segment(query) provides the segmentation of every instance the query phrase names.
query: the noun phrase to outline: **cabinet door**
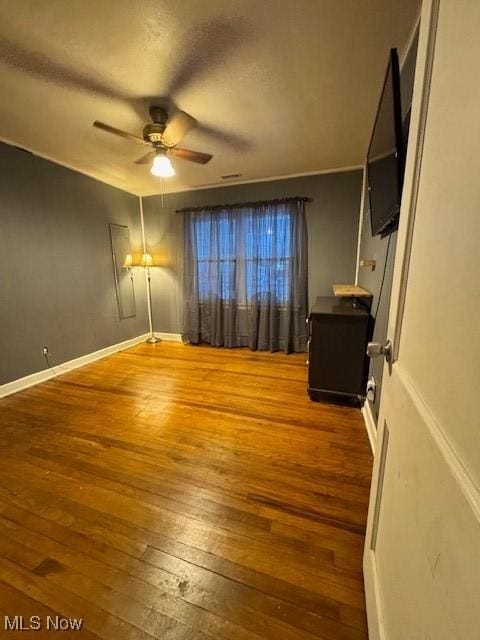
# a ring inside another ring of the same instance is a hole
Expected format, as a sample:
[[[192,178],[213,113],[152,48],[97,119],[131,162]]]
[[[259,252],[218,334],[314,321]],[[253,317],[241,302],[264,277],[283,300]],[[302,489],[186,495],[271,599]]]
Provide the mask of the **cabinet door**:
[[[357,395],[364,392],[363,384],[365,361],[365,348],[367,337],[367,318],[328,316],[324,315],[313,319],[312,324],[312,337],[310,347],[309,387],[315,389],[320,389]]]

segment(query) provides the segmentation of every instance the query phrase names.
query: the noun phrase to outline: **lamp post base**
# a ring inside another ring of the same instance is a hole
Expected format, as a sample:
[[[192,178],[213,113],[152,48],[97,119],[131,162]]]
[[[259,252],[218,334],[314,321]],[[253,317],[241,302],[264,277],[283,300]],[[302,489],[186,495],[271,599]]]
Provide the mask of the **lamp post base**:
[[[146,341],[146,343],[150,344],[154,344],[160,342],[161,342],[161,338],[156,337],[153,333]]]

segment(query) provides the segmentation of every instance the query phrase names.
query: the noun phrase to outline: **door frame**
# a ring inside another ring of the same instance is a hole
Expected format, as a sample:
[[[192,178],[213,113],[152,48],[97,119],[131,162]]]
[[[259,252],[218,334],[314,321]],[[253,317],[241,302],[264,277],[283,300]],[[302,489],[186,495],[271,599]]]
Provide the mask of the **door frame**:
[[[416,210],[421,173],[422,160],[433,66],[440,0],[423,0],[421,11],[417,57],[416,63],[409,138],[403,191],[389,313],[387,334],[393,346],[392,364],[384,364],[384,380],[391,374],[391,368],[395,366],[399,356],[401,332],[407,289]],[[369,636],[370,640],[387,640],[384,627],[383,610],[378,580],[375,553],[376,530],[380,511],[384,472],[387,461],[388,429],[383,418],[382,403],[381,399],[377,430],[376,445],[370,495],[363,564]]]
[[[415,218],[420,180],[426,126],[434,57],[440,0],[423,0],[420,18],[420,25],[412,104],[409,143],[407,150],[406,167],[402,197],[400,221],[398,233],[387,333],[393,345],[393,363],[398,359],[400,340],[406,296]]]

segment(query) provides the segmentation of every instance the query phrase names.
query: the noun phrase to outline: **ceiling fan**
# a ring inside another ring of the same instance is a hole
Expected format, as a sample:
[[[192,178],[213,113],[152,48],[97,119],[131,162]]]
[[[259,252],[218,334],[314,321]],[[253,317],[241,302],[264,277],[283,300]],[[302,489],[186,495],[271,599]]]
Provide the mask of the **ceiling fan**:
[[[147,164],[152,162],[151,171],[152,175],[160,177],[169,177],[175,174],[169,156],[200,164],[206,164],[211,160],[212,155],[177,147],[177,145],[196,123],[195,119],[183,111],[177,111],[171,118],[164,107],[156,106],[150,106],[149,113],[152,119],[152,123],[148,123],[143,129],[143,138],[98,121],[94,121],[92,126],[133,141],[139,144],[146,145],[153,149],[134,162],[138,164]]]

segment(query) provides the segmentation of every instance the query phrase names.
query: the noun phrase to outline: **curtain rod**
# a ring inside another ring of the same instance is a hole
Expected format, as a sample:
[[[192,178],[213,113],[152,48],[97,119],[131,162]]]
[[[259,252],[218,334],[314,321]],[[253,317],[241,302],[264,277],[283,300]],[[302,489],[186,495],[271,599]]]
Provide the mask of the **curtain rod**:
[[[278,199],[239,203],[234,203],[219,205],[209,205],[193,207],[187,207],[176,210],[176,213],[193,212],[207,211],[239,208],[243,208],[269,205],[276,204],[283,204],[291,202],[312,202],[314,198],[296,196],[298,197],[289,197]]]

